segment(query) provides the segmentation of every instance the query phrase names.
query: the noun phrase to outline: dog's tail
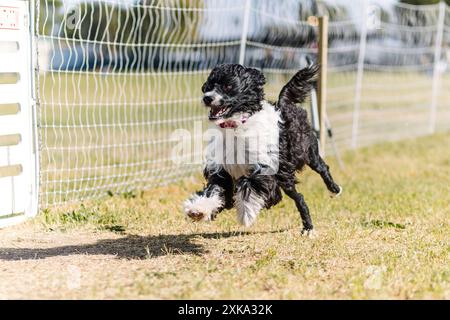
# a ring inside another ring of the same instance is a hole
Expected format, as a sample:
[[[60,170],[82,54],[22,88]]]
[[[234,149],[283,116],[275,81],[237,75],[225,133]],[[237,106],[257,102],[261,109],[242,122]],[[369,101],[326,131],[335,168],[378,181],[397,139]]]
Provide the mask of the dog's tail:
[[[319,68],[319,64],[310,64],[310,65],[302,69],[296,73],[293,77],[283,88],[280,93],[277,105],[278,108],[282,108],[287,105],[301,103],[308,97],[311,91],[316,85]]]

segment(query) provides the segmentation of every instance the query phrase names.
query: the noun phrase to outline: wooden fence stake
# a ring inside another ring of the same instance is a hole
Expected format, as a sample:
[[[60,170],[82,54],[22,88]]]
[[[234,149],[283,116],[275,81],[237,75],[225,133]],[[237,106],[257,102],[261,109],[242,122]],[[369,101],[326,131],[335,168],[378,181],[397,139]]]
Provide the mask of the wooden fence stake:
[[[327,64],[328,42],[328,16],[322,16],[318,18],[319,35],[318,50],[318,60],[320,67],[318,82],[318,105],[319,113],[320,135],[320,152],[323,157],[325,154],[326,130],[325,120],[326,114],[327,81]]]

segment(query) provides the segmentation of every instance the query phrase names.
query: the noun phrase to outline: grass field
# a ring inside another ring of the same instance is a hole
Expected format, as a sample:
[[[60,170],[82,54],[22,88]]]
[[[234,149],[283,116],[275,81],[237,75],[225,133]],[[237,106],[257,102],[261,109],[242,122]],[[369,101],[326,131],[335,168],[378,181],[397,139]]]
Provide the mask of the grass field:
[[[193,223],[184,219],[181,209],[181,202],[204,182],[199,175],[174,185],[139,194],[129,193],[103,200],[86,202],[81,205],[60,207],[56,210],[45,210],[34,220],[22,225],[0,231],[0,298],[187,298],[214,299],[223,298],[292,299],[297,298],[314,299],[385,298],[389,299],[440,298],[450,299],[450,184],[450,134],[440,134],[434,136],[378,145],[345,154],[346,172],[340,171],[334,159],[328,159],[335,178],[345,189],[340,199],[330,199],[320,178],[308,170],[302,173],[300,187],[311,209],[318,236],[312,239],[300,237],[300,221],[293,203],[286,199],[274,209],[262,212],[255,226],[246,231],[237,225],[233,210],[222,213],[214,223]]]

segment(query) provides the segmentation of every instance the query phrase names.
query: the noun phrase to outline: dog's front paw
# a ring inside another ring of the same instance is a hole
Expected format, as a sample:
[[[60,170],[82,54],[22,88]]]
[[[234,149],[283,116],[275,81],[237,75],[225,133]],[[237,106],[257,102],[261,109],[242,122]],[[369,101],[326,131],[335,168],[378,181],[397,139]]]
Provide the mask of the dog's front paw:
[[[189,199],[184,202],[184,211],[187,216],[194,221],[208,221],[213,220],[215,216],[219,210],[222,205],[223,207],[223,201],[216,195],[208,197],[198,194],[193,196]]]
[[[205,216],[205,214],[201,212],[196,211],[186,210],[186,215],[191,219],[194,221],[199,221],[204,220]]]

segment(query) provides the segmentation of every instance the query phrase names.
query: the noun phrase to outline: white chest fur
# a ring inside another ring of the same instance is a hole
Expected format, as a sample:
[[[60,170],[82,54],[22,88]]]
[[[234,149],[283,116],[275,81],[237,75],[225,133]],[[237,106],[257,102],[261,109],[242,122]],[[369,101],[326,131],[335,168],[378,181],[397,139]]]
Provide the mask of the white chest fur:
[[[266,174],[275,174],[278,170],[278,165],[279,123],[281,120],[279,112],[275,111],[274,107],[266,101],[262,101],[262,110],[254,114],[244,123],[239,124],[236,128],[221,128],[213,124],[210,129],[211,137],[208,143],[206,154],[206,164],[207,168],[214,171],[218,171],[223,168],[236,180],[243,176],[248,174],[250,168],[256,165],[262,165],[270,171]]]

